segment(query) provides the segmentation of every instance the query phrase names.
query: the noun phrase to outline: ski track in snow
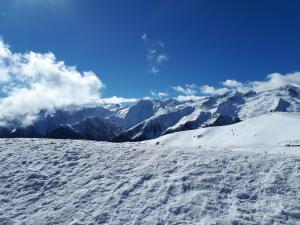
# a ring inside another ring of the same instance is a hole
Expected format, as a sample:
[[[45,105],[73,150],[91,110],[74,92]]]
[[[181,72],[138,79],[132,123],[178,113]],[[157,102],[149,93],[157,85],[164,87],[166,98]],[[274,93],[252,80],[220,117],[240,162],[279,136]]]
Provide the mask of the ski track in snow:
[[[284,154],[251,153],[234,151],[207,151],[196,148],[191,148],[159,146],[151,146],[141,143],[114,143],[81,141],[34,139],[0,139],[0,225],[20,224],[24,225],[45,224],[49,225],[56,224],[89,225],[96,224],[154,224],[158,225],[167,224],[246,224],[300,224],[300,157]]]

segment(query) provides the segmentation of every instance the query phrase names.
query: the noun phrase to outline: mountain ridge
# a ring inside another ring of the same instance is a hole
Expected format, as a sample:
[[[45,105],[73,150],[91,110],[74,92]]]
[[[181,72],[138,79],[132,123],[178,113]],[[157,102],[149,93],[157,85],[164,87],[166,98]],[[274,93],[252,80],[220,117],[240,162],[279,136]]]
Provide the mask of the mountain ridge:
[[[44,111],[40,112],[38,120],[29,126],[25,127],[19,126],[15,124],[5,127],[0,127],[0,137],[4,138],[11,137],[21,137],[25,138],[40,137],[52,137],[59,138],[84,139],[104,141],[114,141],[118,142],[129,141],[141,141],[156,138],[163,135],[181,131],[190,130],[205,127],[228,125],[254,117],[260,116],[270,112],[300,112],[300,88],[291,85],[287,85],[278,89],[261,92],[255,92],[251,90],[244,93],[236,91],[232,91],[221,95],[199,97],[196,99],[179,100],[178,98],[171,98],[164,100],[152,99],[143,99],[132,105],[109,105],[85,107],[74,107],[69,109],[52,111]]]

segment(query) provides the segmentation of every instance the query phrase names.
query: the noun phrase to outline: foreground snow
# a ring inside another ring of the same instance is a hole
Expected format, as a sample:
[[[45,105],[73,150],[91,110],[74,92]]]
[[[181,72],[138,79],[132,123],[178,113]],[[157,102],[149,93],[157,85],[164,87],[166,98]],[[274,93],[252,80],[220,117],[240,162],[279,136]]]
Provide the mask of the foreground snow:
[[[176,146],[195,147],[207,149],[212,149],[216,150],[221,149],[227,149],[240,151],[278,153],[286,153],[300,156],[300,116],[300,112],[286,113],[280,112],[276,112],[248,119],[244,121],[232,125],[217,127],[202,128],[194,130],[180,132],[162,136],[162,137],[146,142],[146,143],[154,145],[155,144],[171,146]],[[298,146],[298,147],[285,147],[289,145]]]
[[[90,224],[224,224],[300,224],[300,157],[284,154],[273,154],[224,151],[208,151],[202,148],[175,148],[164,146],[150,146],[144,143],[128,143],[116,144],[100,142],[32,139],[0,139],[0,224],[71,224],[75,225]]]

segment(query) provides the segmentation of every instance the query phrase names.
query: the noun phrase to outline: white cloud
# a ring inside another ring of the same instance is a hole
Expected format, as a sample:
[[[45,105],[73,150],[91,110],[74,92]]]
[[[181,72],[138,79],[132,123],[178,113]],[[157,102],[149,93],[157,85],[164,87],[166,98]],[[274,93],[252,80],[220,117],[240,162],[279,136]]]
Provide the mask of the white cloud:
[[[53,110],[60,107],[65,107],[71,105],[79,105],[92,103],[100,101],[100,91],[104,86],[100,79],[91,71],[81,73],[74,67],[67,66],[63,61],[57,61],[53,53],[42,54],[33,52],[21,53],[14,53],[10,51],[9,46],[5,45],[0,39],[0,80],[1,84],[0,89],[2,96],[0,99],[0,125],[5,125],[10,122],[17,120],[24,125],[29,125],[37,116],[40,110]]]
[[[142,36],[142,39],[145,40],[147,39],[147,34],[145,32]]]
[[[148,96],[146,96],[141,99],[145,100],[152,100],[152,98]]]
[[[174,98],[177,99],[179,101],[198,101],[203,99],[205,97],[201,96],[197,96],[193,95],[184,96],[180,95]]]
[[[229,79],[220,83],[222,86],[218,88],[213,86],[205,85],[201,86],[200,89],[203,94],[215,95],[216,94],[223,94],[229,91],[239,91],[244,93],[250,90],[252,90],[256,92],[262,92],[277,89],[283,87],[287,85],[291,85],[295,86],[300,87],[300,72],[295,72],[293,73],[289,73],[285,75],[279,73],[275,73],[267,75],[266,80],[262,81],[251,81],[243,83],[238,81]]]
[[[300,72],[293,72],[295,73],[291,73],[284,75],[277,73],[275,73],[268,75],[266,80],[264,81],[259,81],[249,82],[251,83],[247,86],[250,86],[250,88],[257,92],[259,92],[276,89],[283,87],[289,84],[289,85],[293,85],[299,87],[300,87]]]
[[[231,89],[225,88],[227,87],[220,88],[216,88],[212,86],[206,85],[204,85],[200,87],[200,89],[203,94],[214,95],[220,95],[224,94],[230,90]]]
[[[156,66],[152,66],[151,68],[151,72],[152,74],[156,74],[160,71]]]
[[[147,49],[147,53],[146,57],[149,64],[149,72],[153,74],[156,74],[160,72],[160,66],[165,62],[169,60],[169,57],[164,51],[165,44],[161,41],[154,41],[149,38],[147,34],[143,34],[141,38],[145,43]]]
[[[9,74],[8,74],[6,69],[2,68],[0,68],[0,84],[3,83],[7,83],[10,79],[10,78]]]
[[[165,97],[169,96],[169,94],[165,92],[158,92],[157,95],[161,97]]]
[[[168,56],[165,54],[161,54],[157,56],[156,61],[158,63],[163,63],[163,62],[168,60]]]
[[[136,98],[126,98],[114,96],[113,97],[107,98],[102,98],[97,102],[104,104],[114,104],[129,103],[133,103],[138,101],[138,99]]]
[[[186,95],[195,95],[198,91],[195,89],[190,87],[192,86],[188,85],[185,85],[185,87],[180,86],[176,86],[172,87],[172,89],[181,94]]]
[[[222,85],[226,87],[243,87],[244,85],[242,83],[235,80],[227,79],[229,80],[227,80],[223,82],[221,82]]]
[[[230,79],[224,81],[219,83],[218,87],[208,85],[204,85],[200,86],[195,84],[186,84],[182,86],[176,86],[170,87],[174,90],[181,95],[187,96],[188,100],[190,95],[192,98],[196,95],[202,95],[200,94],[209,95],[222,95],[230,91],[238,91],[244,93],[249,92],[247,91],[252,90],[256,92],[260,92],[272,90],[280,88],[289,85],[300,87],[300,72],[290,73],[285,75],[277,73],[269,74],[264,81],[256,81],[240,82],[236,80]],[[182,99],[182,96],[179,97]]]
[[[166,92],[157,92],[151,91],[151,95],[156,98],[164,98],[169,96],[170,95]]]

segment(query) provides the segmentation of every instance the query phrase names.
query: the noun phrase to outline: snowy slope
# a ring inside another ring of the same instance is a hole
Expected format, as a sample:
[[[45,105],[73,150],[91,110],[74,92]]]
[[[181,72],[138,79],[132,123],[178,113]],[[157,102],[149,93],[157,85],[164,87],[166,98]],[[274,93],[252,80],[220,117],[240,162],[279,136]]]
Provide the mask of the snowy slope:
[[[201,224],[260,224],[264,225],[275,224],[300,224],[300,198],[299,194],[300,172],[300,158],[288,155],[257,154],[242,152],[200,150],[196,148],[176,148],[161,146],[151,147],[142,143],[128,143],[116,144],[101,142],[33,139],[0,139],[0,224],[69,224]]]
[[[117,144],[101,142],[61,140],[31,139],[0,139],[0,224],[34,225],[47,224],[77,225],[108,224],[194,224],[204,225],[213,224],[227,225],[232,224],[259,225],[284,224],[296,225],[300,223],[300,197],[299,193],[300,175],[300,158],[285,154],[257,154],[244,152],[220,151],[208,151],[204,149],[180,147],[176,148],[164,146],[151,146],[141,143],[125,143]]]
[[[249,151],[260,151],[263,149],[266,151],[280,151],[280,149],[284,148],[288,151],[295,152],[300,155],[300,148],[285,148],[285,146],[289,144],[300,145],[300,112],[291,113],[291,112],[275,112],[248,119],[239,123],[226,126],[201,128],[194,130],[186,131],[165,135],[153,140],[146,142],[152,144],[158,144],[172,146],[201,147],[205,149],[210,148],[222,149],[226,148],[242,150],[240,149],[242,148]]]
[[[135,104],[131,106],[124,107],[120,107],[120,108],[115,110],[112,115],[107,116],[106,119],[117,126],[120,126],[124,128],[128,129],[149,118],[155,114],[155,113],[160,107],[161,102],[158,100],[140,100]]]

